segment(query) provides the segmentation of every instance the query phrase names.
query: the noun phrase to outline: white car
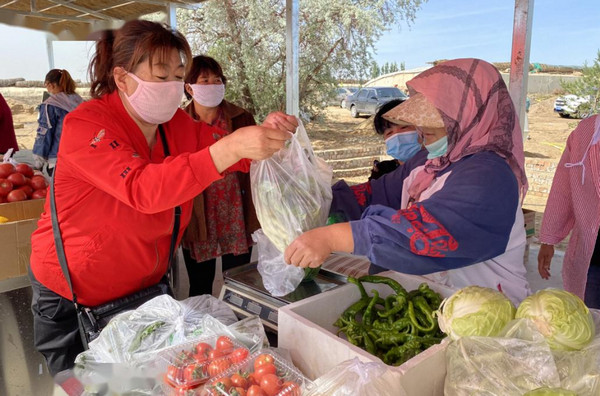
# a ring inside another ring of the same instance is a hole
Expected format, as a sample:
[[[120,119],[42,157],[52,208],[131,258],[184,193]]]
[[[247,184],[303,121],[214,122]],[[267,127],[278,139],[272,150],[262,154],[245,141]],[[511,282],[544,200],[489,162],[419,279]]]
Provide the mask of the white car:
[[[579,107],[583,104],[589,103],[590,99],[587,97],[581,97],[573,94],[569,94],[557,98],[554,103],[554,111],[558,113],[561,117],[566,118],[570,117],[577,118],[584,118],[588,116],[588,112]]]

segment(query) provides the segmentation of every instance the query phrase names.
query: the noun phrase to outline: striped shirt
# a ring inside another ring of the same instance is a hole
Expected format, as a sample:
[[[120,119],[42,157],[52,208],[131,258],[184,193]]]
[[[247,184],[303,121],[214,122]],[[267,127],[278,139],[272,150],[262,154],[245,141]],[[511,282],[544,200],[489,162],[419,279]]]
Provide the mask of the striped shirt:
[[[541,243],[552,245],[559,243],[572,231],[564,259],[562,272],[564,288],[583,299],[590,260],[594,250],[600,224],[600,145],[598,141],[600,137],[600,117],[596,115],[581,121],[578,126],[570,135],[555,174],[545,210],[539,239]]]

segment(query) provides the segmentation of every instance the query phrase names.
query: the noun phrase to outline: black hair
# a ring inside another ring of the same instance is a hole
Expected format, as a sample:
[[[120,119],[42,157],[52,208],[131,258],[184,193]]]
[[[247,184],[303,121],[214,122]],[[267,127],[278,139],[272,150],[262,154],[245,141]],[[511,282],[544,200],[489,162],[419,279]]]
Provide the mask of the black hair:
[[[388,121],[382,118],[382,116],[389,111],[405,101],[402,99],[394,99],[381,106],[375,115],[374,120],[374,128],[377,134],[383,135],[385,130],[392,124]]]

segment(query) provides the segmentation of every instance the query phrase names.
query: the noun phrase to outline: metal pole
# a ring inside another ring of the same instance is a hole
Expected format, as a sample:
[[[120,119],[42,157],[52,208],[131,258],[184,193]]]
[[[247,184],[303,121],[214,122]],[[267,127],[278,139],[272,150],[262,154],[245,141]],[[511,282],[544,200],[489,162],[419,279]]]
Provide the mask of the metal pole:
[[[532,23],[533,16],[534,0],[515,0],[515,6],[512,47],[511,62],[509,82],[509,91],[514,104],[519,116],[521,129],[523,130],[526,116],[525,106],[527,91],[529,68],[529,63]]]
[[[169,2],[167,8],[167,24],[173,29],[177,29],[176,10],[176,5],[173,3]]]
[[[299,116],[299,9],[298,0],[286,0],[286,112],[292,115]]]
[[[54,39],[51,35],[47,34],[46,36],[46,40],[47,54],[48,58],[49,70],[50,70],[54,69],[55,61],[54,57],[53,44]]]

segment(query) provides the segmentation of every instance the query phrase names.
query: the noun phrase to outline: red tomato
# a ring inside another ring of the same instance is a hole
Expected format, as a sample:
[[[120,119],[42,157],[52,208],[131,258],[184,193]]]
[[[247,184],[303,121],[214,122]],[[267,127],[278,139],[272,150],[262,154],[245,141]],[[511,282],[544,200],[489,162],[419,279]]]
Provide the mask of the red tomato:
[[[184,382],[186,386],[192,386],[198,383],[202,380],[206,378],[204,371],[202,366],[195,363],[193,363],[186,366],[184,370]]]
[[[167,370],[167,374],[166,377],[169,383],[174,386],[177,386],[183,383],[183,371],[182,369],[178,367],[173,365],[169,365]]]
[[[15,187],[21,186],[26,184],[26,179],[24,175],[18,172],[10,174],[7,178],[7,180],[11,181]]]
[[[247,396],[247,392],[245,388],[239,387],[235,387],[235,388],[231,390],[230,396]]]
[[[282,387],[283,381],[275,374],[266,374],[261,378],[260,385],[261,389],[265,392],[267,396],[273,396],[277,395],[280,391]]]
[[[272,355],[266,354],[261,354],[255,359],[254,364],[254,368],[255,370],[259,367],[264,364],[272,364],[274,363],[274,359]]]
[[[220,358],[218,359],[213,361],[209,364],[208,368],[208,372],[209,376],[213,377],[217,376],[225,371],[231,366],[231,362],[226,358]]]
[[[31,198],[34,191],[32,187],[28,185],[23,185],[23,186],[16,188],[25,192],[28,198]]]
[[[226,356],[230,353],[230,351],[219,349],[214,349],[210,351],[208,356],[209,360],[213,360]]]
[[[6,196],[13,188],[13,183],[6,179],[0,179],[0,196]]]
[[[261,380],[262,382],[262,377],[267,374],[276,374],[276,368],[274,364],[270,363],[265,363],[257,368],[254,373],[255,378],[260,382]]]
[[[33,199],[38,199],[45,198],[47,194],[47,190],[45,189],[40,189],[34,191],[31,197]]]
[[[291,381],[288,381],[283,383],[280,393],[278,396],[301,396],[301,390],[300,386],[296,383]]]
[[[234,374],[230,377],[232,382],[233,386],[238,387],[240,387],[246,389],[250,385],[248,379],[241,375],[241,374],[235,373],[237,374]]]
[[[253,385],[249,387],[247,391],[246,396],[266,396],[266,395],[260,387],[261,386],[255,385]]]
[[[248,373],[248,385],[259,385],[260,383],[260,382],[257,377],[256,377],[254,373],[250,373],[249,375]]]
[[[8,163],[3,163],[1,164],[0,165],[0,178],[2,178],[3,179],[8,177],[8,176],[16,171],[15,167],[12,164]]]
[[[243,347],[241,347],[233,350],[230,357],[232,363],[236,364],[241,362],[246,359],[249,353],[248,349]]]
[[[233,349],[234,345],[232,341],[229,337],[225,336],[219,336],[216,342],[216,349],[227,351],[229,351]]]
[[[228,377],[223,377],[221,378],[220,378],[214,382],[214,386],[228,393],[233,386],[234,386],[232,380]]]
[[[31,178],[31,186],[32,186],[34,190],[45,189],[47,186],[46,179],[42,176],[36,175]]]
[[[196,355],[199,355],[204,357],[205,359],[208,358],[208,353],[213,349],[211,345],[207,343],[201,342],[202,343],[198,343],[195,347]]]
[[[14,190],[10,192],[9,192],[7,196],[7,200],[8,202],[12,202],[23,201],[27,199],[27,196],[24,190]]]
[[[27,177],[31,178],[34,174],[33,170],[29,165],[22,163],[16,165],[16,172],[18,172],[22,174]]]

